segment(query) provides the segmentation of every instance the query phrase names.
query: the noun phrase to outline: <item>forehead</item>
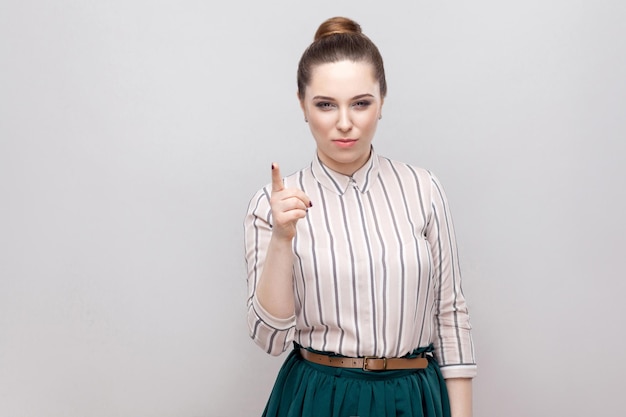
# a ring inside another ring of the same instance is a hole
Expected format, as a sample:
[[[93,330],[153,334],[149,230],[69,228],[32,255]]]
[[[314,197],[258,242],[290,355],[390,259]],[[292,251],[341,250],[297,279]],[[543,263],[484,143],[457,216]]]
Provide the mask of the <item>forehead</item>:
[[[379,84],[374,74],[374,69],[371,63],[365,62],[357,62],[346,60],[336,62],[326,63],[315,66],[312,70],[310,83],[306,88],[306,95],[314,96],[319,95],[338,98],[354,96],[367,93],[378,96],[379,94]]]

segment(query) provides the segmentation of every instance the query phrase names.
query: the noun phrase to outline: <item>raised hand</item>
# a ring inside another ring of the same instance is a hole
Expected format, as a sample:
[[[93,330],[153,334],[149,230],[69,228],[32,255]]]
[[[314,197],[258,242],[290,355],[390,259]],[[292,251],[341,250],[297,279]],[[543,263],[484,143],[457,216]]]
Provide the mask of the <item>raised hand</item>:
[[[312,207],[311,199],[301,190],[294,188],[284,188],[282,178],[278,164],[272,163],[272,189],[270,201],[274,222],[273,227],[273,237],[290,240],[295,236],[296,230],[296,224],[298,220],[305,217],[308,208]]]

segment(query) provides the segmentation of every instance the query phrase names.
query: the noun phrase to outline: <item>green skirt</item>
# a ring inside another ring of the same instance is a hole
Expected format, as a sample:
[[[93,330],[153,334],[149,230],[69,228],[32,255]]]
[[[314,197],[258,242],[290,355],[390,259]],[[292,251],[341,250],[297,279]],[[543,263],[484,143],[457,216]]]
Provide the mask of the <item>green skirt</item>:
[[[280,371],[263,414],[264,417],[431,417],[450,417],[449,401],[445,383],[437,363],[432,356],[427,356],[430,364],[426,369],[387,371],[365,371],[358,369],[345,369],[316,364],[304,360],[296,347],[288,356]],[[433,347],[417,349],[412,355],[419,354]]]

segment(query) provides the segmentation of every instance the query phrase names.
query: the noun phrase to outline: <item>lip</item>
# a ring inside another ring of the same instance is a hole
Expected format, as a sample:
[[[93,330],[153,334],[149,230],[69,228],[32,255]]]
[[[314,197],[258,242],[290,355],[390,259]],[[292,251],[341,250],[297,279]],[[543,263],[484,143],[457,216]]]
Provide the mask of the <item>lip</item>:
[[[359,139],[340,138],[342,139],[336,139],[332,141],[338,146],[342,148],[348,148],[354,146],[358,140]]]

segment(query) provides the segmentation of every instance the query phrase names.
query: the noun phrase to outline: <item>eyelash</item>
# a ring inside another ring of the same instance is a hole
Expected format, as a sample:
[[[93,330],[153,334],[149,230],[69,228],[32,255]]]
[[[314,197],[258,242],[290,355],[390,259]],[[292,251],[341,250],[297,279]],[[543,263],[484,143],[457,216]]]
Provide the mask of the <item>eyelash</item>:
[[[336,106],[335,104],[328,102],[319,102],[315,104],[316,107],[322,110],[330,110],[331,108]],[[369,107],[371,104],[371,102],[367,100],[361,100],[352,104],[353,107],[359,108],[361,109]]]
[[[315,106],[322,110],[329,110],[333,105],[332,103],[326,102],[319,102],[315,104]]]

